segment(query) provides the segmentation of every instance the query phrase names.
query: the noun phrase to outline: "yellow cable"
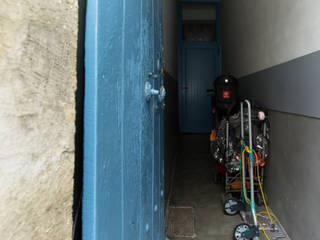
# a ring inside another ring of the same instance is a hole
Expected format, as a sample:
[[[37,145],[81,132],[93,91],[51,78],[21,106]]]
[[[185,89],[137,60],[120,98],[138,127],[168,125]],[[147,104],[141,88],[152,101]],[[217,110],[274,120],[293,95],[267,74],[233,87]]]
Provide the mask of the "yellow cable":
[[[243,186],[244,195],[246,203],[250,205],[250,204],[247,198],[246,197],[245,191],[246,185],[245,176],[244,178],[245,174],[244,168],[243,166],[242,169],[242,173],[243,173],[242,175],[243,179],[242,179],[244,188]],[[248,149],[247,145],[246,148],[243,150],[242,155],[242,164],[244,167],[245,161],[244,154],[245,152],[249,152]],[[263,232],[267,239],[267,240],[271,240],[266,233],[266,232],[261,223],[259,222],[258,222]],[[265,212],[260,212],[262,213],[256,214],[258,215],[256,216],[261,215]],[[250,173],[250,168],[249,170],[249,175]]]
[[[250,204],[247,198],[246,197],[246,191],[245,193],[246,186],[245,173],[245,169],[246,168],[242,167],[242,176],[243,180],[242,178],[243,184],[243,189],[245,201],[249,206]],[[245,163],[245,159],[244,156],[245,150],[243,150],[242,155],[242,165],[243,167]]]
[[[273,218],[273,223],[278,222],[278,220],[276,216],[274,216],[276,215],[271,212],[269,212],[270,214]],[[256,215],[258,216],[263,215],[268,215],[268,213],[266,212],[260,212]]]
[[[268,235],[267,235],[265,230],[260,222],[257,223],[260,225],[260,226],[263,232],[267,239],[267,240],[271,240]]]
[[[275,224],[274,223],[271,217],[271,214],[270,214],[268,206],[267,206],[265,198],[264,193],[260,179],[259,168],[259,162],[258,157],[255,151],[253,149],[253,153],[254,152],[257,164],[257,177],[259,184],[262,196],[266,210],[268,214],[269,218],[271,222],[271,224]]]
[[[245,146],[245,151],[248,153],[252,153],[252,149],[251,151],[248,146]]]

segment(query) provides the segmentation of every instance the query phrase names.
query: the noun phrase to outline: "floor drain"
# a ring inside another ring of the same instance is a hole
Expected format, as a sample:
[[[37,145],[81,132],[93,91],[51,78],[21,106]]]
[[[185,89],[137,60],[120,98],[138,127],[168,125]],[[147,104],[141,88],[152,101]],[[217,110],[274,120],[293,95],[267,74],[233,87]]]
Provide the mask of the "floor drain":
[[[171,238],[184,237],[192,238],[195,237],[194,224],[194,212],[192,207],[179,207],[175,206],[177,207],[170,207],[169,212],[167,227],[167,236]]]

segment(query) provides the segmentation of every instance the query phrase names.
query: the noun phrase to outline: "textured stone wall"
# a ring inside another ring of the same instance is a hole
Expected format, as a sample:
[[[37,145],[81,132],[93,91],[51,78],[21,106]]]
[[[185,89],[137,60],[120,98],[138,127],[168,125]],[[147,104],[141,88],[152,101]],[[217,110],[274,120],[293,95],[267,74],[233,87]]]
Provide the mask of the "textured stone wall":
[[[75,114],[76,64],[78,2],[74,0],[0,0],[0,7],[0,178],[0,239],[71,239],[72,231],[72,214],[73,192]]]

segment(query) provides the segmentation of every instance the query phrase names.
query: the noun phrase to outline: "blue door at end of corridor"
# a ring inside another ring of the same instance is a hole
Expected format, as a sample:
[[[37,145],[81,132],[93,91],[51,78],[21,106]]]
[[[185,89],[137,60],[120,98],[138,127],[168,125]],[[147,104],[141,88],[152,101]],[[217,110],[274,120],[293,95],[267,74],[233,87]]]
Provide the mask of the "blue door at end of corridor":
[[[212,130],[211,107],[211,98],[207,93],[207,89],[212,89],[215,78],[221,74],[221,43],[220,20],[220,1],[216,0],[180,0],[178,8],[179,38],[179,46],[178,50],[179,62],[179,119],[181,132],[186,133],[208,133]]]
[[[83,205],[83,240],[164,240],[164,211],[163,126],[163,100],[160,96],[164,91],[150,91],[162,89],[163,83],[161,73],[162,63],[161,0],[88,0],[87,5],[85,55],[85,93],[84,160]]]

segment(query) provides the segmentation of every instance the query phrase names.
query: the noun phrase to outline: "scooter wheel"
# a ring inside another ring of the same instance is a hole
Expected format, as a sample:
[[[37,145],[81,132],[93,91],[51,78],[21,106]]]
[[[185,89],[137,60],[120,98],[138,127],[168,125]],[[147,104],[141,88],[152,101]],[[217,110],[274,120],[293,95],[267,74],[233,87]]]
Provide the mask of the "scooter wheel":
[[[235,206],[239,204],[237,199],[233,198],[228,198],[224,201],[223,208],[224,206],[224,211],[227,215],[232,216],[237,214],[239,212],[236,210],[232,209],[232,206]]]
[[[250,230],[250,226],[247,224],[244,223],[240,224],[235,227],[234,234],[234,240],[249,240],[251,239],[242,236],[242,234]]]

